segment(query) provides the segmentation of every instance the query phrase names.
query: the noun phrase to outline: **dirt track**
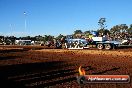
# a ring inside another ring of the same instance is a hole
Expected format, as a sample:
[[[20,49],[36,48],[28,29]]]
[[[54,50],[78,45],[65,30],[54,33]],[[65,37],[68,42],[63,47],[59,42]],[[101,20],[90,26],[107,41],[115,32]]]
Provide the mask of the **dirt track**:
[[[55,88],[80,88],[80,85],[77,83],[76,78],[78,74],[78,69],[80,65],[86,70],[86,74],[101,74],[99,75],[106,74],[114,74],[119,75],[117,74],[130,75],[131,79],[132,77],[132,49],[121,49],[108,51],[98,50],[74,50],[54,49],[44,49],[38,50],[32,49],[31,51],[28,47],[28,49],[20,49],[22,48],[16,49],[8,49],[4,48],[3,51],[1,48],[0,53],[0,76],[1,82],[5,87],[12,88],[42,88],[46,87]],[[89,84],[82,86],[85,88],[131,88],[132,84],[132,82],[124,84],[117,84],[119,83],[113,84],[98,84],[92,83],[94,84]]]

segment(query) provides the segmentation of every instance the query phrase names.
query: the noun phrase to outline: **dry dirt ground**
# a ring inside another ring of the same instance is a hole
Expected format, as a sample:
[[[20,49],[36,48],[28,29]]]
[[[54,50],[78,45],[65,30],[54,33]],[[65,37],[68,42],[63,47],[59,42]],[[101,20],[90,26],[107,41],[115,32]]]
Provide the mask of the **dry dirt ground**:
[[[82,66],[85,70],[87,75],[97,75],[95,74],[104,75],[130,75],[131,79],[132,77],[132,50],[131,48],[127,49],[107,50],[96,50],[92,49],[88,50],[76,50],[56,49],[43,49],[43,47],[35,47],[31,46],[23,47],[11,47],[2,46],[0,49],[0,87],[3,88],[131,88],[132,86],[132,81],[129,82],[131,83],[91,83],[84,85],[83,86],[78,84],[77,81],[76,77],[79,75],[78,70],[79,66]]]

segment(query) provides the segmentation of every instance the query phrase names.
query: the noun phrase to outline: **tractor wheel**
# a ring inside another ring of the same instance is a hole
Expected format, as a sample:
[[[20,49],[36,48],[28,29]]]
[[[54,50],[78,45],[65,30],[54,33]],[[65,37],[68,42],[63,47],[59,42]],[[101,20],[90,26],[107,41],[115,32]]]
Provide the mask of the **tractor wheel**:
[[[112,49],[112,45],[110,44],[105,44],[105,49],[108,50]]]
[[[97,48],[101,50],[102,48],[103,50],[104,46],[103,44],[99,44],[98,43]]]

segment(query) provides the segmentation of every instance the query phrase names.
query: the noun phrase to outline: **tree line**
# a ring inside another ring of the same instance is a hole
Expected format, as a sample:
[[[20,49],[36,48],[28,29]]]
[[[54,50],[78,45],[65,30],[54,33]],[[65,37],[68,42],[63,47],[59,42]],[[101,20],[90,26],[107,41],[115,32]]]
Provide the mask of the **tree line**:
[[[109,29],[107,28],[106,19],[107,18],[100,18],[98,22],[99,28],[95,31],[94,29],[94,32],[97,32],[98,37],[99,36],[107,35],[113,38],[123,38],[121,39],[126,38],[127,38],[130,37],[128,38],[132,37],[132,24],[129,25],[129,26],[126,24],[120,24],[116,25]],[[91,34],[93,30],[90,30],[82,32],[82,30],[76,30],[75,32],[74,30],[74,35],[77,34]]]
[[[107,18],[100,18],[98,21],[99,28],[96,30],[87,30],[83,32],[81,29],[75,30],[73,34],[71,35],[75,38],[81,38],[79,37],[83,35],[85,36],[83,37],[88,36],[92,34],[92,32],[97,32],[97,36],[102,36],[106,35],[114,39],[119,38],[123,38],[121,39],[128,38],[132,37],[132,24],[129,25],[125,24],[120,24],[116,25],[109,29],[107,28],[106,19]],[[44,36],[40,35],[32,37],[30,36],[22,37],[18,37],[18,38],[14,36],[5,36],[7,37],[3,36],[0,36],[0,43],[4,41],[5,42],[14,44],[15,40],[20,40],[18,39],[25,40],[40,41],[46,42],[47,41],[53,41],[54,39],[57,40],[64,40],[66,37],[66,35],[63,35],[61,34],[56,37],[51,35],[42,35]]]

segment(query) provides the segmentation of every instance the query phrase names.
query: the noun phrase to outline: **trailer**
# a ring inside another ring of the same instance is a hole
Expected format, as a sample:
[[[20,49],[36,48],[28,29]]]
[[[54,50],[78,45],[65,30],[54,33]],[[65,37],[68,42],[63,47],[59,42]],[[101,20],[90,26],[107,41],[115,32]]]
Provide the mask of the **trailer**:
[[[118,41],[108,40],[108,38],[106,37],[92,37],[91,41],[90,41],[86,39],[66,39],[67,42],[65,42],[65,48],[70,49],[89,49],[91,45],[93,46],[94,44],[95,48],[102,50],[103,49],[109,50],[112,49],[115,49],[121,47],[131,47],[132,45],[132,41],[125,39],[127,40]]]
[[[117,48],[121,43],[117,41],[105,41],[103,42],[96,42],[96,47],[99,49],[104,49],[108,50]]]

